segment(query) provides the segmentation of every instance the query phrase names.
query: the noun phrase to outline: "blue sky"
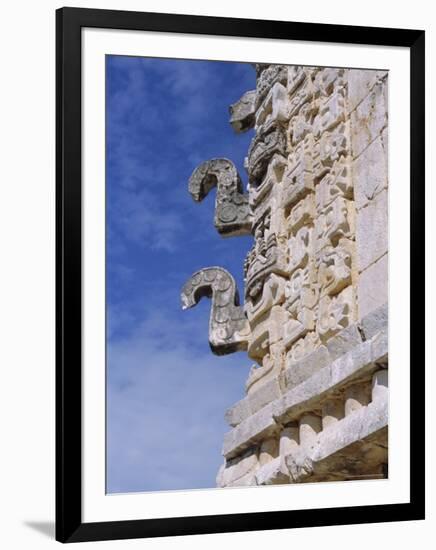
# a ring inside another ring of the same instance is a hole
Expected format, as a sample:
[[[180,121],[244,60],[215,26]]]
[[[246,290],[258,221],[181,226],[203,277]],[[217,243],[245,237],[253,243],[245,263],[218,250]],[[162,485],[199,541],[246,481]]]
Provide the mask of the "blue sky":
[[[216,358],[208,347],[208,325],[210,302],[204,298],[195,309],[181,311],[180,290],[187,278],[197,269],[214,265],[224,266],[236,277],[241,296],[243,259],[251,244],[251,237],[221,238],[213,227],[214,191],[200,204],[194,203],[188,192],[188,178],[199,163],[210,158],[227,157],[235,162],[245,183],[243,163],[252,134],[236,135],[228,122],[228,107],[246,91],[255,87],[255,71],[250,65],[235,63],[154,59],[108,55],[106,69],[107,148],[106,152],[107,194],[107,354],[107,491],[118,492],[188,489],[214,487],[216,473],[222,461],[221,450],[223,435],[228,428],[224,421],[225,409],[242,397],[250,363],[244,352]]]

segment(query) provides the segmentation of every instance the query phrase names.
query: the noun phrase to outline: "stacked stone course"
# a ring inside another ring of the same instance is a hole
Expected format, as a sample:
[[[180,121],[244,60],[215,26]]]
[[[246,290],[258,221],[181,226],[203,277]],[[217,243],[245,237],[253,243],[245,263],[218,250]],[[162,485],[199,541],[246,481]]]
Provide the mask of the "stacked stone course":
[[[200,201],[216,186],[215,226],[222,236],[254,235],[254,243],[244,263],[245,288],[242,306],[233,276],[220,267],[210,267],[193,274],[182,290],[183,307],[193,307],[204,295],[212,298],[209,339],[213,353],[222,354],[244,350],[254,363],[247,377],[245,397],[228,409],[225,418],[232,429],[225,435],[223,447],[224,463],[217,476],[217,486],[269,485],[298,482],[379,478],[387,476],[388,450],[387,436],[388,416],[388,261],[387,72],[378,71],[256,64],[257,80],[256,89],[248,92],[230,108],[232,127],[238,132],[256,129],[245,163],[248,174],[248,193],[244,193],[242,181],[232,161],[215,158],[200,165],[191,176],[188,189],[195,200]]]

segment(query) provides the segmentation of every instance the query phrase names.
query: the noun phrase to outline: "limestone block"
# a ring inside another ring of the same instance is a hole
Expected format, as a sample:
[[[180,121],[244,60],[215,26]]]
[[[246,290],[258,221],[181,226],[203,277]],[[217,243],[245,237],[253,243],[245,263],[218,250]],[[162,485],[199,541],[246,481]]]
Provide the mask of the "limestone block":
[[[363,376],[372,370],[374,371],[372,351],[372,341],[366,341],[361,344],[352,348],[349,352],[335,360],[330,367],[331,385],[342,385],[350,381]]]
[[[316,206],[319,213],[324,209],[339,196],[349,199],[353,199],[353,183],[351,175],[351,169],[349,161],[342,156],[338,161],[335,161],[331,169],[321,180],[316,186],[315,190]]]
[[[314,135],[318,138],[324,131],[333,129],[338,124],[345,121],[346,110],[345,97],[345,88],[338,88],[335,92],[322,101],[317,115],[314,121]]]
[[[330,355],[326,347],[322,345],[302,359],[296,362],[292,360],[292,356],[288,352],[286,364],[286,369],[283,374],[284,386],[286,390],[290,390],[311,376],[322,368],[328,365],[331,361]]]
[[[323,96],[330,96],[333,92],[335,88],[338,89],[342,88],[345,84],[347,75],[349,71],[345,69],[339,68],[340,69],[332,68],[325,68],[317,72],[315,76],[314,83],[317,90]]]
[[[383,71],[369,70],[362,70],[354,69],[348,71],[347,79],[348,85],[348,108],[350,112],[354,110],[361,101],[366,97],[377,81],[386,76],[387,72]]]
[[[249,417],[242,422],[235,428],[225,434],[224,438],[222,454],[227,458],[232,458],[242,451],[266,438],[278,433],[279,427],[272,415],[273,407],[272,402],[253,415]]]
[[[229,107],[230,115],[230,123],[235,131],[238,133],[242,133],[253,127],[254,123],[254,114],[255,110],[254,107],[256,91],[254,90],[250,90],[242,95],[240,99]]]
[[[256,113],[255,120],[256,118],[256,127],[289,120],[290,107],[290,103],[286,88],[279,82],[276,82],[273,86],[262,104]]]
[[[352,464],[360,461],[364,464],[367,459],[362,452],[360,456],[352,446],[356,442],[364,442],[380,434],[380,442],[386,442],[386,429],[388,422],[388,403],[386,399],[381,399],[368,405],[368,406],[360,408],[333,425],[320,432],[309,453],[308,457],[313,467],[315,473],[317,469],[316,464],[337,453],[342,452],[347,449],[351,451],[351,456],[347,456],[345,462],[345,466],[348,462]],[[379,459],[386,459],[386,453],[384,449],[379,447],[382,452],[377,454],[374,458]],[[354,461],[349,459],[354,457]],[[331,471],[331,463],[329,469]]]
[[[278,455],[279,445],[277,438],[267,438],[261,442],[259,452],[259,465],[262,466],[270,462],[275,459]]]
[[[284,484],[289,483],[289,475],[288,470],[284,461],[281,457],[278,457],[273,460],[260,467],[255,474],[257,485],[269,485]]]
[[[282,199],[282,206],[286,208],[296,203],[309,193],[314,190],[313,176],[312,171],[313,171],[312,152],[314,145],[314,138],[310,133],[295,147],[289,155],[287,165],[283,174]]]
[[[336,296],[331,297],[327,295],[321,298],[319,304],[317,324],[317,329],[321,339],[325,342],[332,337],[354,322],[355,318],[355,303],[354,290],[352,286],[349,286]]]
[[[356,230],[356,239],[357,265],[360,273],[364,270],[387,252],[388,248],[388,197],[386,189],[379,194],[362,209],[357,211]]]
[[[387,330],[388,326],[388,304],[386,303],[374,310],[366,316],[361,319],[360,325],[366,340],[371,339],[374,335],[383,330]]]
[[[359,209],[363,207],[377,195],[378,193],[387,188],[388,182],[386,155],[382,137],[377,137],[369,146],[353,163],[352,167],[354,187],[354,194],[357,208]]]
[[[388,329],[386,328],[375,335],[371,340],[371,350],[372,362],[382,364],[387,364],[388,360]]]
[[[335,336],[329,339],[326,344],[329,355],[332,361],[343,355],[356,346],[362,343],[362,338],[357,325],[353,324],[342,330]]]
[[[313,228],[307,226],[303,226],[299,230],[296,235],[291,237],[288,241],[288,252],[289,256],[288,267],[288,271],[290,274],[295,270],[307,264],[312,253],[314,240],[313,236],[314,232]]]
[[[301,308],[296,318],[290,318],[283,326],[283,343],[286,348],[289,348],[295,341],[311,331],[315,330],[315,313],[311,310],[307,308]]]
[[[242,399],[236,403],[227,410],[225,414],[225,419],[228,424],[233,427],[237,426],[239,424],[251,414],[251,412],[248,401],[247,399]]]
[[[385,255],[359,275],[358,286],[358,304],[359,318],[362,319],[370,313],[388,302],[388,254]]]
[[[347,157],[350,151],[350,130],[348,122],[341,124],[331,131],[327,131],[323,133],[318,141],[312,146],[313,155],[313,160],[312,167],[314,180],[319,181],[332,167],[341,157]]]
[[[228,461],[221,473],[221,482],[225,487],[236,482],[239,479],[255,469],[258,465],[259,462],[256,449],[252,448],[245,452],[240,456]]]
[[[317,415],[308,413],[301,416],[299,423],[299,436],[300,446],[305,447],[310,447],[315,440],[318,433],[322,430],[322,426],[321,417]]]
[[[368,383],[362,382],[358,382],[353,384],[345,389],[344,397],[345,399],[345,416],[347,416],[356,410],[368,404],[370,400],[370,387]]]
[[[300,417],[304,412],[308,412],[316,408],[321,401],[343,386],[359,378],[370,375],[375,370],[371,354],[371,341],[366,341],[352,350],[316,372],[301,383],[284,393],[282,397],[272,403],[272,414],[281,424],[293,421]]]
[[[309,262],[306,266],[299,268],[294,271],[285,285],[284,291],[285,295],[285,307],[295,318],[302,308],[306,308],[313,309],[317,302],[319,293],[316,283],[316,272],[314,262]]]
[[[282,430],[280,434],[279,453],[280,457],[283,457],[294,452],[298,449],[299,445],[299,427],[297,422],[288,425]]]
[[[382,369],[374,373],[372,380],[372,401],[380,400],[383,399],[387,399],[388,389],[388,369]]]
[[[261,384],[259,388],[249,394],[247,398],[249,402],[249,408],[252,414],[254,414],[265,406],[281,396],[281,392],[279,383],[277,378],[274,378],[262,384]],[[253,387],[257,389],[257,384]]]
[[[285,297],[285,286],[286,280],[282,277],[272,274],[271,274],[263,286],[261,298],[253,304],[251,299],[246,300],[244,308],[250,323],[255,321],[269,310],[275,305],[282,303]]]
[[[305,67],[295,65],[291,65],[287,67],[287,91],[291,96],[299,86],[303,83],[306,78],[309,73],[310,75],[310,69]]]
[[[314,351],[321,345],[321,341],[316,331],[305,334],[304,338],[300,338],[292,347],[287,355],[289,362],[296,362],[300,361],[306,357]]]
[[[290,143],[295,146],[310,133],[313,131],[313,124],[314,118],[317,112],[317,107],[316,103],[312,101],[303,105],[297,115],[292,118],[289,128],[289,135]]]
[[[318,269],[318,281],[321,297],[328,295],[335,295],[351,284],[351,264],[352,254],[348,246],[337,245],[336,247],[328,246],[321,250],[317,255],[316,261]]]
[[[322,429],[326,428],[337,422],[345,416],[344,403],[342,399],[338,398],[331,398],[326,401],[323,405],[322,410]]]
[[[325,208],[318,216],[315,222],[315,250],[318,252],[327,246],[335,246],[339,243],[340,239],[353,237],[354,233],[354,203],[342,197],[337,197],[334,201]]]
[[[293,206],[293,207],[286,222],[286,226],[289,233],[295,235],[301,227],[312,223],[316,216],[315,201],[315,197],[313,193],[310,194]]]
[[[352,132],[352,143],[353,157],[357,158],[364,150],[371,143],[380,135],[387,124],[387,116],[385,94],[385,85],[383,81],[378,81],[366,97],[357,107],[353,112],[351,116]]]

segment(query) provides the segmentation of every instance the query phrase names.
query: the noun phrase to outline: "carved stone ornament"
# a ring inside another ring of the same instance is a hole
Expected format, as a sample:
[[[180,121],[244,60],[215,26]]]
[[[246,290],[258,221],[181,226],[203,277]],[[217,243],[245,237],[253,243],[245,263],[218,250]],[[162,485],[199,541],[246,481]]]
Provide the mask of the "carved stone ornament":
[[[249,130],[254,126],[255,100],[256,90],[252,90],[244,93],[238,101],[229,107],[230,115],[230,123],[235,131],[238,133],[242,133]]]
[[[195,169],[189,180],[189,192],[195,201],[200,202],[206,197],[213,187],[217,186],[214,223],[219,233],[224,236],[248,235],[251,231],[251,217],[247,194],[243,193],[242,181],[233,162],[224,158],[208,160]]]
[[[212,301],[209,328],[209,341],[212,351],[217,355],[229,354],[241,350],[246,350],[250,329],[242,308],[239,304],[239,296],[234,279],[230,273],[221,267],[208,267],[200,270],[193,274],[185,284],[181,293],[182,308],[187,309],[196,305],[203,296],[209,297]]]

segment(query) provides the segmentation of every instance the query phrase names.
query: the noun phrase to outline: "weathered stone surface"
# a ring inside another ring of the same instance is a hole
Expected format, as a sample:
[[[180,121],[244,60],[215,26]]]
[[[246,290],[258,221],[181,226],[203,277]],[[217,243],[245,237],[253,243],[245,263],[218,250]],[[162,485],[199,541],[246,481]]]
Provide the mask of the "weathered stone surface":
[[[256,91],[254,89],[243,94],[241,98],[234,104],[230,105],[229,109],[231,117],[229,122],[237,133],[242,133],[248,130],[254,126],[255,102]]]
[[[388,251],[388,202],[387,191],[383,191],[366,206],[357,212],[356,236],[357,260],[357,265],[360,272],[364,270],[376,261]]]
[[[279,457],[262,466],[258,469],[256,473],[256,477],[257,485],[271,485],[287,483],[289,482],[289,473],[285,463],[283,459]]]
[[[387,188],[388,181],[387,172],[386,152],[381,135],[375,139],[369,146],[353,163],[352,171],[353,173],[354,193],[357,209],[361,209],[379,193],[383,190]]]
[[[388,326],[388,304],[384,303],[383,305],[372,311],[361,319],[360,324],[365,339],[371,339],[374,335],[383,330],[387,330]]]
[[[357,324],[353,324],[344,329],[326,343],[327,350],[328,350],[330,359],[333,361],[358,345],[363,341],[359,330]]]
[[[225,419],[228,425],[235,427],[248,417],[251,413],[247,397],[239,401],[232,406],[226,411],[225,415]]]
[[[222,473],[221,482],[223,486],[226,486],[234,483],[251,472],[253,473],[259,461],[256,447],[245,451],[242,455],[228,461],[224,470]]]
[[[386,254],[378,260],[359,275],[358,286],[358,304],[359,318],[362,319],[370,313],[387,303],[388,299],[388,255]]]
[[[232,458],[242,451],[253,444],[258,443],[269,436],[275,435],[279,430],[279,426],[274,419],[272,413],[273,409],[271,404],[265,407],[239,424],[236,428],[225,434],[223,446],[223,455],[227,458]]]
[[[279,380],[275,378],[268,381],[263,384],[257,389],[251,393],[249,395],[246,399],[248,399],[249,403],[249,408],[252,415],[269,403],[280,397],[281,393],[280,386],[278,381]]]
[[[220,355],[231,353],[235,351],[247,349],[249,330],[249,326],[239,303],[239,298],[234,279],[225,269],[217,267],[209,267],[201,270],[193,274],[183,287],[181,297],[183,310],[195,306],[202,297],[206,296],[212,298],[211,312],[209,326],[209,342],[212,350],[215,354]]]
[[[321,346],[301,360],[297,362],[292,361],[291,357],[288,357],[287,364],[286,362],[287,367],[283,374],[284,390],[290,390],[308,378],[316,372],[330,363],[331,359],[328,350],[325,346]]]
[[[224,437],[223,454],[227,458],[217,477],[218,486],[240,486],[385,477],[387,469],[387,410],[388,324],[388,137],[387,72],[379,71],[256,64],[256,90],[248,92],[230,108],[232,125],[238,133],[254,126],[254,133],[245,162],[249,180],[246,194],[233,162],[218,158],[201,165],[191,177],[190,192],[199,201],[216,185],[215,225],[222,236],[252,234],[253,244],[244,261],[245,304],[240,307],[233,278],[216,267],[195,274],[184,290],[184,306],[194,305],[202,296],[213,296],[209,338],[216,354],[246,349],[253,362],[245,383],[246,396],[227,411],[226,419],[232,428]]]
[[[387,328],[377,333],[371,340],[372,348],[372,361],[382,364],[387,364],[388,356],[388,330]]]
[[[285,461],[293,482],[300,482],[343,479],[348,479],[346,474],[355,476],[359,473],[365,477],[365,472],[369,473],[368,477],[373,477],[371,473],[377,471],[377,467],[387,461],[387,440],[388,402],[382,398],[363,407],[320,432],[309,448],[300,448],[299,452],[287,456]]]
[[[385,96],[386,90],[383,82],[379,81],[374,86],[371,91],[353,112],[351,116],[353,139],[353,157],[357,158],[366,148],[370,144],[380,135],[387,124],[386,98]]]
[[[374,70],[363,70],[355,69],[348,71],[347,79],[348,85],[348,107],[350,112],[354,110],[357,106],[369,93],[377,81],[387,76],[387,72]]]
[[[311,377],[287,392],[279,399],[272,403],[274,417],[281,423],[287,423],[300,417],[304,412],[313,410],[317,404],[336,390],[360,376],[368,376],[375,368],[372,362],[371,340],[361,344],[329,365],[316,372]]]
[[[205,162],[195,169],[189,180],[189,191],[194,200],[198,202],[203,200],[213,187],[217,187],[214,224],[220,234],[224,236],[233,236],[250,234],[252,226],[252,218],[249,207],[248,194],[244,194],[242,181],[233,162],[227,159],[213,159]]]

